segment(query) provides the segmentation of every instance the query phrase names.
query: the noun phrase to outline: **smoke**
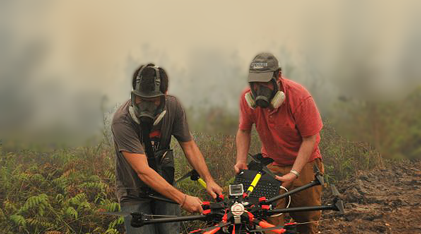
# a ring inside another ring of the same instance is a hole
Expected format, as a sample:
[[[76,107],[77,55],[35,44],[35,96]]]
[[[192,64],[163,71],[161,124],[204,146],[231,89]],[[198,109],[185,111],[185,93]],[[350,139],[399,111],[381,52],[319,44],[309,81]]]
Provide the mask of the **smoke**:
[[[341,4],[320,6],[319,11],[309,15],[306,33],[305,49],[307,56],[307,64],[320,72],[325,77],[326,81],[335,85],[341,95],[359,99],[367,99],[388,100],[400,98],[408,93],[420,84],[421,76],[420,67],[414,64],[420,59],[420,49],[421,45],[420,36],[421,30],[417,25],[421,18],[416,12],[421,9],[421,3],[414,1],[403,1],[398,3],[375,1],[346,1]],[[316,72],[309,72],[310,76]]]
[[[129,98],[131,74],[142,63],[152,62],[166,69],[170,77],[169,92],[177,96],[186,107],[221,107],[232,113],[236,113],[239,94],[246,85],[247,68],[252,58],[259,52],[271,52],[277,56],[286,76],[305,85],[314,96],[320,109],[325,113],[340,96],[363,99],[370,98],[399,98],[420,84],[420,75],[421,29],[416,24],[420,21],[418,1],[385,2],[381,1],[328,1],[313,3],[282,1],[218,1],[208,2],[183,0],[179,1],[151,1],[147,2],[131,1],[118,2],[110,1],[53,1],[46,0],[34,2],[1,1],[0,11],[0,138],[29,136],[32,140],[50,134],[54,137],[58,132],[74,136],[88,136],[100,128],[103,114]]]

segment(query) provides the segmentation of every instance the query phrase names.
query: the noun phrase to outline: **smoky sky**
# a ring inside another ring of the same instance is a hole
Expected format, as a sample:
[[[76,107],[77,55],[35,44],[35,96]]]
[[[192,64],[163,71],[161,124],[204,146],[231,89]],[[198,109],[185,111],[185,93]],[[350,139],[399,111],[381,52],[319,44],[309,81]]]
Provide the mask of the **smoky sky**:
[[[170,78],[169,93],[179,97],[185,107],[204,108],[215,106],[223,108],[228,112],[237,113],[239,94],[247,85],[248,64],[257,53],[270,52],[277,56],[286,76],[305,85],[314,96],[322,112],[326,112],[339,97],[387,99],[402,97],[420,84],[421,29],[417,24],[420,20],[420,1],[325,1],[321,2],[287,1],[114,1],[60,1],[43,0],[39,1],[0,1],[0,121],[1,137],[13,135],[42,135],[44,130],[52,132],[70,131],[76,134],[97,131],[100,127],[104,111],[108,112],[129,98],[132,72],[142,63],[152,62],[166,69]]]

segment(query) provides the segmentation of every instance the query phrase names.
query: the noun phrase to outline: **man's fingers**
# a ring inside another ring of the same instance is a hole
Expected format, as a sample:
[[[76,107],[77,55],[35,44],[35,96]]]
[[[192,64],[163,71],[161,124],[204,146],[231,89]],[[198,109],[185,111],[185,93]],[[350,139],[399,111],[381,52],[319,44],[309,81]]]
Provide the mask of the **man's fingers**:
[[[237,166],[234,166],[235,173],[238,174],[240,170]]]
[[[241,170],[246,170],[248,169],[247,165],[243,164],[241,166],[241,164],[239,165],[234,165],[234,169],[236,174],[239,174]]]
[[[222,188],[215,183],[213,181],[212,183],[208,183],[207,191],[209,195],[211,195],[214,200],[219,194],[222,194]]]
[[[280,181],[284,181],[283,177],[277,176],[275,176],[275,180],[276,179]]]
[[[202,204],[204,203],[200,200],[202,199],[197,198],[198,203],[199,201],[200,206],[198,208],[197,212],[202,213],[203,211]]]
[[[214,200],[217,196],[217,194],[213,191],[211,189],[210,194]]]
[[[282,182],[286,182],[289,181],[287,177],[286,179],[285,176],[275,176],[275,180],[276,179]]]
[[[292,183],[290,182],[286,182],[282,183],[282,186],[285,188],[290,189],[290,187]]]

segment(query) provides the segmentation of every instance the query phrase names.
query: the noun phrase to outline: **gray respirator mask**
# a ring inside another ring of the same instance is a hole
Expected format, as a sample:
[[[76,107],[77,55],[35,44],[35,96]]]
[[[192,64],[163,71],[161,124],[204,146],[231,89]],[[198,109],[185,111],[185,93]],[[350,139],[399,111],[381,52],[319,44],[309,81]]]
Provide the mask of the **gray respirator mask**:
[[[158,66],[144,66],[139,72],[136,79],[136,83],[134,88],[131,93],[131,106],[129,107],[129,111],[132,118],[138,124],[154,126],[158,124],[166,114],[165,107],[165,94],[160,91],[161,80]],[[148,90],[141,86],[143,77],[142,74],[143,70],[147,67],[154,68],[156,76],[154,80],[154,84],[152,88]],[[139,97],[141,101],[137,104],[136,101],[137,97]],[[159,105],[156,105],[156,99],[159,99]]]

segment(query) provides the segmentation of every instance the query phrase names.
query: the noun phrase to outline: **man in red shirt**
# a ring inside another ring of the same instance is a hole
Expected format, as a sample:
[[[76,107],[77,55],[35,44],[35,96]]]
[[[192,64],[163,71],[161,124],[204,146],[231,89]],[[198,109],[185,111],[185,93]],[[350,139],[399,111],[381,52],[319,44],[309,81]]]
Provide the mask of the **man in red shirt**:
[[[256,56],[250,65],[248,80],[250,87],[243,91],[240,101],[240,121],[236,139],[237,155],[236,164],[234,168],[238,174],[240,170],[247,169],[247,155],[250,145],[252,124],[254,123],[262,144],[262,154],[275,160],[268,168],[280,176],[275,177],[282,182],[283,187],[290,189],[301,186],[310,182],[314,179],[313,165],[316,164],[321,172],[325,172],[321,161],[322,157],[318,145],[320,141],[320,132],[323,126],[322,120],[314,100],[309,92],[301,85],[282,76],[282,72],[277,59],[271,53],[261,53]],[[296,222],[307,224],[298,225],[298,233],[317,233],[318,221],[321,215],[321,211],[312,211],[310,212],[299,212],[290,214]],[[291,207],[321,205],[321,186],[314,187],[292,195]],[[269,220],[276,225],[284,225],[283,216]],[[285,207],[285,198],[278,205],[278,207]]]

